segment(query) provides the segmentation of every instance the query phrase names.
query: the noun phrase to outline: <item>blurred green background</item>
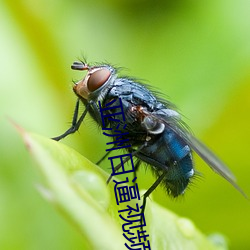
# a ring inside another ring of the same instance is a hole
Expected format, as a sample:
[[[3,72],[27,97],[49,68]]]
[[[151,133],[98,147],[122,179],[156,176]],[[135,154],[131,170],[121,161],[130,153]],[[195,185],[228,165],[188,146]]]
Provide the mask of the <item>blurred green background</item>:
[[[8,116],[26,129],[50,137],[58,135],[67,129],[71,120],[76,99],[72,91],[72,80],[80,79],[83,75],[70,69],[71,62],[85,54],[89,62],[107,61],[113,64],[127,68],[123,73],[143,79],[164,93],[178,106],[186,121],[196,135],[201,139],[228,164],[237,177],[239,184],[250,197],[249,174],[250,131],[249,127],[250,91],[250,0],[215,0],[205,1],[183,0],[171,1],[124,0],[70,1],[49,0],[27,1],[0,1],[0,8],[0,149],[0,249],[81,249],[82,237],[57,211],[40,196],[35,187],[40,178],[18,134],[8,120]],[[224,234],[230,242],[230,249],[250,249],[250,202],[245,199],[229,184],[209,169],[201,160],[196,157],[196,167],[204,176],[195,181],[184,197],[175,201],[166,196],[162,188],[158,188],[153,195],[156,201],[184,217],[189,217],[206,234],[217,232]],[[90,119],[86,119],[79,132],[62,141],[95,162],[105,153],[105,138]],[[150,172],[142,168],[139,173],[139,188],[148,188],[154,180]],[[108,165],[104,163],[102,167],[108,169]]]

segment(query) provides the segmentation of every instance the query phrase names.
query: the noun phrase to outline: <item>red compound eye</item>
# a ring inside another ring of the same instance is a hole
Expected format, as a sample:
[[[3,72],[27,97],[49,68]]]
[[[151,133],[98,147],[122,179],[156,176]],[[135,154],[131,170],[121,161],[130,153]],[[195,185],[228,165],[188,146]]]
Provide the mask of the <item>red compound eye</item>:
[[[98,70],[93,73],[90,75],[88,80],[87,85],[89,91],[92,92],[98,89],[99,88],[107,81],[110,76],[111,72],[107,69],[103,68],[103,69]]]

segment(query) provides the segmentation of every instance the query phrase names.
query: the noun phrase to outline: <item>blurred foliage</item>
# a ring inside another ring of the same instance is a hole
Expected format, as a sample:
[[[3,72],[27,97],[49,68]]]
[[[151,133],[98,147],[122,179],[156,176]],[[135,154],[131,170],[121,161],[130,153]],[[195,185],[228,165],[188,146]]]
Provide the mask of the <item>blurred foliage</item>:
[[[117,206],[114,193],[115,185],[113,181],[107,187],[106,182],[109,175],[74,150],[62,144],[43,137],[28,133],[19,127],[17,127],[30,153],[37,163],[39,169],[44,177],[44,184],[37,186],[39,190],[45,199],[56,207],[78,230],[82,234],[84,241],[80,248],[85,249],[107,250],[128,249],[123,245],[126,243],[130,245],[128,241],[123,238],[122,226],[126,223],[120,219],[120,215],[126,218],[125,213],[116,211],[127,209],[127,204],[136,209],[137,200],[133,200],[128,203],[121,203]],[[163,250],[167,248],[173,250],[183,249],[190,250],[196,249],[213,250],[223,250],[227,249],[226,241],[217,243],[212,237],[208,238],[200,232],[190,220],[180,217],[161,207],[149,199],[145,213],[147,226],[143,228],[148,236],[147,240],[149,240],[151,249]],[[136,235],[138,228],[130,230]]]
[[[145,79],[167,96],[177,105],[185,116],[185,120],[197,136],[215,151],[232,169],[246,193],[250,195],[248,155],[250,136],[249,128],[250,90],[250,16],[250,2],[246,0],[196,1],[192,0],[160,1],[153,2],[144,0],[131,1],[57,1],[39,0],[35,2],[29,1],[0,1],[0,63],[1,67],[0,86],[1,103],[0,108],[0,150],[1,154],[0,173],[0,249],[65,249],[80,248],[83,243],[81,236],[48,204],[39,195],[33,185],[41,179],[34,168],[20,139],[6,117],[11,117],[25,128],[50,137],[64,132],[69,125],[73,111],[75,99],[71,89],[71,80],[82,78],[81,72],[70,71],[71,62],[85,54],[89,62],[105,60],[113,64],[126,67],[125,74]],[[204,178],[194,180],[193,186],[186,193],[183,199],[171,201],[160,187],[153,193],[156,201],[183,216],[190,218],[204,233],[220,232],[228,237],[231,249],[250,249],[249,234],[250,204],[227,183],[207,168],[201,160],[195,158],[198,171],[203,173]],[[62,141],[95,162],[105,153],[105,143],[103,137],[91,120],[87,118],[79,132]],[[145,171],[142,167],[139,174],[139,187],[147,189],[154,180],[149,170],[145,170],[149,178],[145,179]],[[108,164],[101,164],[104,169],[108,170]]]

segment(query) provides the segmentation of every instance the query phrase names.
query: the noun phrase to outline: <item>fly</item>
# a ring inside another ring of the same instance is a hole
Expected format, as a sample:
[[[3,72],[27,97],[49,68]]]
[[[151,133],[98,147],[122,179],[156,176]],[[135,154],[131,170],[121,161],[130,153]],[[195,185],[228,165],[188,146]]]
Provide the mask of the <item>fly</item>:
[[[159,184],[163,184],[168,194],[173,197],[176,197],[183,194],[189,184],[195,173],[192,152],[196,152],[211,168],[229,182],[240,192],[246,197],[244,193],[236,183],[236,179],[232,173],[220,159],[202,143],[191,134],[182,120],[174,105],[168,101],[158,98],[156,94],[145,85],[131,78],[125,77],[119,77],[115,68],[107,64],[90,66],[84,62],[74,62],[71,67],[74,70],[78,70],[87,71],[86,76],[74,85],[73,90],[78,98],[76,104],[71,127],[63,134],[52,139],[58,141],[78,130],[87,113],[89,113],[96,123],[102,126],[102,121],[98,104],[100,102],[103,107],[115,99],[120,98],[122,103],[127,125],[122,132],[128,132],[125,139],[129,139],[128,144],[131,144],[131,148],[127,149],[133,156],[137,158],[136,170],[142,162],[150,165],[157,178],[153,185],[146,192],[143,197],[143,212],[146,204],[146,199],[154,190]],[[106,123],[111,128],[116,128],[117,122],[107,120]],[[85,111],[78,117],[80,101],[85,107]],[[107,157],[108,153],[98,162],[99,163]],[[110,116],[116,109],[110,109]],[[118,171],[120,167],[119,165],[114,169]]]

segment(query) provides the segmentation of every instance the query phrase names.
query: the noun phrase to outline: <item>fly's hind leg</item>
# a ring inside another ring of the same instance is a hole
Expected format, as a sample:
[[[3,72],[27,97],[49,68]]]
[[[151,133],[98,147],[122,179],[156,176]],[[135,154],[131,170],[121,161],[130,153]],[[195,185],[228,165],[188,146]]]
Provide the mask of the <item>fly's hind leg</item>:
[[[149,196],[158,186],[162,181],[164,178],[166,174],[166,172],[163,172],[152,185],[144,194],[143,197],[142,212],[143,213],[144,213],[146,206],[146,200]]]
[[[162,181],[164,178],[166,174],[166,172],[163,172],[153,184],[144,194],[143,196],[143,200],[141,210],[141,215],[140,220],[141,228],[140,226],[141,231],[143,231],[142,226],[143,226],[143,222],[144,214],[146,207],[146,203],[147,199],[151,193],[155,190]]]

